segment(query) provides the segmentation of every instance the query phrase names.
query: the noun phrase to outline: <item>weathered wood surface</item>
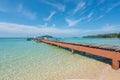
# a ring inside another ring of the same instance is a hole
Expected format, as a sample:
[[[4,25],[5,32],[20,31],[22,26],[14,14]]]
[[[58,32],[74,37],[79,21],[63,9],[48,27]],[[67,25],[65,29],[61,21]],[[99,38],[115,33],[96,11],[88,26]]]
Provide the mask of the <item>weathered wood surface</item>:
[[[62,43],[70,44],[82,46],[94,48],[108,50],[118,52],[120,52],[120,46],[115,46],[103,44],[95,44],[83,43],[79,43],[67,42],[63,42],[59,41]]]

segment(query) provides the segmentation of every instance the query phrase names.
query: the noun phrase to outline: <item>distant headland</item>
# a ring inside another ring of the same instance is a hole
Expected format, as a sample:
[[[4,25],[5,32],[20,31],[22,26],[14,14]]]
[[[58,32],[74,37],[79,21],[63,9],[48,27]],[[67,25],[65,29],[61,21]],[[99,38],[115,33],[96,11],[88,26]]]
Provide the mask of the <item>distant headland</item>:
[[[47,35],[42,35],[44,36],[39,36],[36,38],[45,38],[43,37],[49,38],[53,38],[53,36]]]
[[[83,36],[83,38],[120,38],[120,32],[116,33],[103,34],[93,35]]]

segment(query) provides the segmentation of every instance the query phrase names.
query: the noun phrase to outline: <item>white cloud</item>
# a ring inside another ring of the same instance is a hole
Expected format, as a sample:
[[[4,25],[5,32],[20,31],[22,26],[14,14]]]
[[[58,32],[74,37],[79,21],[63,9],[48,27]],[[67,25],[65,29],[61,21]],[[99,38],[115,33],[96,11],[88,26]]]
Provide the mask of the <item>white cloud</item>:
[[[52,26],[54,27],[47,27],[49,26],[44,27],[32,26],[26,25],[16,24],[14,23],[0,22],[0,36],[3,36],[2,34],[4,33],[2,32],[6,33],[6,32],[10,34],[7,34],[7,36],[14,36],[12,35],[19,36],[25,36],[23,37],[30,36],[38,36],[47,34],[51,35],[64,36],[62,35],[66,36],[69,36],[76,33],[77,32],[79,31],[76,29],[64,29],[56,28],[54,23]],[[4,37],[5,36],[6,36],[5,34]]]
[[[120,1],[116,3],[113,3],[106,11],[106,13],[110,12],[111,10],[119,6],[120,6]]]
[[[88,14],[88,18],[91,18],[93,14],[93,12],[91,12]]]
[[[36,26],[38,27],[48,27],[48,23],[43,23],[45,24],[40,24]]]
[[[81,18],[77,20],[72,20],[67,18],[65,19],[69,27],[70,26],[74,26],[79,23],[82,19],[83,18]]]
[[[35,13],[32,12],[24,8],[22,4],[19,4],[18,7],[18,12],[28,18],[33,20],[37,18]]]
[[[118,30],[119,32],[120,28],[120,25],[111,25],[107,24],[101,28],[101,31],[108,32],[117,31]]]
[[[53,13],[52,11],[48,17],[43,20],[47,21],[50,21],[53,16],[54,16],[56,12],[54,10]]]
[[[92,20],[93,12],[91,11],[85,19],[87,19],[88,23],[89,22]]]
[[[56,27],[56,24],[52,24],[52,27]]]
[[[53,26],[57,26],[54,24],[52,26],[48,26],[48,23],[47,25],[45,24],[46,27],[42,27],[45,25],[39,25],[39,27],[37,26],[24,25],[20,24],[10,23],[4,22],[0,22],[0,37],[30,37],[43,35],[50,34],[48,35],[59,36],[66,37],[75,36],[86,35],[91,34],[95,34],[106,33],[119,32],[120,30],[120,25],[110,25],[108,24],[98,29],[99,28],[95,29],[86,29],[88,30],[84,29],[80,29],[70,28],[72,29],[66,28],[68,29],[62,28],[61,29]]]
[[[44,23],[44,24],[37,25],[37,27],[44,27],[42,28],[49,27],[56,27],[56,24],[48,25],[48,23]]]
[[[65,5],[64,5],[57,3],[53,3],[48,1],[44,1],[45,3],[58,9],[63,12],[65,11]]]
[[[119,32],[120,30],[120,25],[112,25],[106,24],[106,25],[98,29],[89,30],[85,30],[89,33],[97,33],[95,34],[108,33]]]
[[[80,4],[79,2],[73,12],[73,14],[74,14],[80,10],[80,9],[84,9],[86,4],[85,2],[80,2]]]
[[[96,21],[97,21],[105,16],[105,14],[101,15],[100,15],[93,20]]]
[[[100,8],[101,12],[102,12],[104,13],[100,15],[95,19],[98,20],[102,18],[109,12],[113,9],[119,6],[120,6],[120,1],[116,3],[114,3],[107,9],[104,8],[106,7],[102,7]],[[103,1],[104,3],[104,0]]]
[[[85,35],[91,35],[100,34],[109,33],[113,33],[120,32],[120,25],[110,25],[108,24],[100,28],[94,29],[85,29],[87,30],[83,29],[79,30],[80,31],[75,34],[79,36],[80,35],[84,36]]]

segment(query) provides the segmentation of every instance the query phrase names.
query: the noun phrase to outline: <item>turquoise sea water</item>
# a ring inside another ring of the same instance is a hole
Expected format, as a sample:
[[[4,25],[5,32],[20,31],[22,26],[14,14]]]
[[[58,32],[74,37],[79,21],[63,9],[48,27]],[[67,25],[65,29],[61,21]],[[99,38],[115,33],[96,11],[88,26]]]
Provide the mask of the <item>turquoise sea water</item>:
[[[33,41],[26,41],[26,39],[17,39],[4,38],[0,39],[0,80],[63,80],[75,78],[84,79],[88,76],[87,78],[92,79],[99,79],[103,74],[101,71],[108,66],[111,66],[109,65],[104,63],[87,57],[77,54],[72,55],[71,52],[64,49],[53,46],[43,43],[37,43]],[[104,44],[115,45],[120,46],[120,39],[101,39],[95,38],[97,39],[85,38],[61,38],[60,40],[62,41],[77,42],[96,43],[100,44]],[[99,70],[98,68],[99,66]]]
[[[63,41],[72,42],[82,42],[87,43],[100,44],[104,44],[111,45],[120,46],[120,39],[118,38],[62,38],[59,40]]]

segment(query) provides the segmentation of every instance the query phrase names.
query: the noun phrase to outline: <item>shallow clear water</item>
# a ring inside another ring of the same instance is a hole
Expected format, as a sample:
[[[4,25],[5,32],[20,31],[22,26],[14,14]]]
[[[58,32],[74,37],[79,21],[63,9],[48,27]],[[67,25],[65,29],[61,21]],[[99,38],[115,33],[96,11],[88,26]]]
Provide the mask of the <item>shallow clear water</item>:
[[[57,80],[76,79],[95,79],[99,80],[104,77],[106,71],[103,71],[107,68],[109,68],[109,71],[112,70],[110,65],[94,59],[86,57],[82,55],[76,54],[72,55],[70,51],[43,43],[37,43],[33,41],[26,41],[26,39],[0,39],[0,80]],[[118,43],[117,45],[119,45],[118,39],[113,40],[109,39],[109,41],[104,39],[100,40],[100,39],[92,41],[95,42],[95,41],[99,43],[101,41],[103,42],[108,41],[110,45],[111,44],[116,45],[116,43]],[[92,39],[83,39],[75,40],[71,38],[67,39],[67,38],[62,41],[68,41],[79,42],[83,41],[83,42],[91,40]],[[117,71],[120,72],[120,70]],[[118,75],[119,77],[120,75],[120,74]],[[106,41],[103,41],[104,40]]]

